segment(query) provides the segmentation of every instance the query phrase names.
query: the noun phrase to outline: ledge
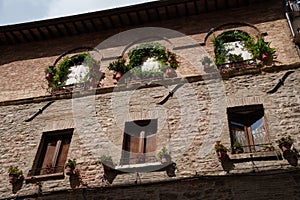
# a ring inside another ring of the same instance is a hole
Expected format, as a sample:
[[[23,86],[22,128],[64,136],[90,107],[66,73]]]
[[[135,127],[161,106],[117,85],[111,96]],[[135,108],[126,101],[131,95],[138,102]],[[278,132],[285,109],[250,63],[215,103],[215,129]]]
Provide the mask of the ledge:
[[[63,94],[57,94],[21,99],[4,101],[0,102],[0,106],[16,105],[33,103],[37,103],[56,100],[78,98],[86,96],[96,95],[101,94],[110,93],[114,91],[126,91],[134,89],[150,88],[176,84],[189,82],[190,83],[196,82],[200,81],[217,79],[222,78],[224,81],[233,77],[247,75],[252,75],[264,73],[268,73],[277,72],[290,69],[296,69],[300,68],[300,61],[292,64],[287,65],[267,66],[260,68],[252,69],[248,69],[241,71],[225,73],[220,74],[218,71],[212,72],[214,73],[202,74],[190,75],[182,78],[178,78],[159,80],[154,80],[147,83],[144,82],[126,85],[127,84],[120,84],[116,86],[107,87],[101,88],[97,88],[88,90],[84,90],[68,92]]]
[[[164,169],[167,165],[160,162],[157,162],[153,163],[146,163],[138,164],[120,165],[115,167],[115,171],[116,170],[124,172],[132,172],[130,173],[137,172],[149,172],[158,171],[162,171],[166,170]]]
[[[246,153],[234,154],[229,154],[230,159],[234,162],[237,163],[253,161],[271,160],[281,160],[283,159],[280,151],[276,150],[275,151],[263,152]]]
[[[53,180],[64,179],[65,175],[64,177],[64,172],[59,172],[61,173],[57,173],[44,175],[28,176],[25,178],[26,184],[30,183],[34,183],[42,181]]]

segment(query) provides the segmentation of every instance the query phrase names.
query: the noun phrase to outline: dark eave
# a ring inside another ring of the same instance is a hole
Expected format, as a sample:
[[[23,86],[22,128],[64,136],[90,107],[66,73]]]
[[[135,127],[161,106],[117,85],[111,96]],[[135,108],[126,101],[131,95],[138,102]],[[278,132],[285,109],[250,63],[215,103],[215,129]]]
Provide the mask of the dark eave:
[[[0,28],[0,45],[24,43],[27,42],[40,41],[55,38],[69,36],[118,28],[136,26],[151,22],[161,21],[171,19],[179,18],[222,9],[244,6],[254,3],[259,2],[259,0],[163,0],[123,7],[101,11],[65,17],[38,21],[19,24],[2,26]]]

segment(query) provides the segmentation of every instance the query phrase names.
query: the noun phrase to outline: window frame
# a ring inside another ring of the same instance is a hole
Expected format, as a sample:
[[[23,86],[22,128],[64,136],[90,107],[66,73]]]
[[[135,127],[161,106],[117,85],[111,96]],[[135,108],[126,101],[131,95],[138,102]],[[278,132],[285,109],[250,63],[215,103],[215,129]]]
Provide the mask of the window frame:
[[[155,157],[155,152],[157,144],[156,143],[156,137],[158,125],[158,120],[156,119],[148,119],[146,120],[138,120],[125,122],[125,127],[123,137],[122,153],[121,155],[120,164],[122,165],[146,163],[150,163],[152,161],[152,157]],[[133,137],[135,141],[134,143],[138,143],[138,147],[133,147],[132,146],[132,141]],[[150,150],[148,153],[147,149],[149,144],[152,144],[150,143],[154,143],[154,145],[150,146]],[[150,128],[149,126],[148,129],[152,129],[147,131],[147,127],[150,124]],[[134,148],[135,151],[129,151],[133,148]],[[130,128],[133,125],[134,129]],[[133,129],[135,133],[130,132],[132,131]],[[134,158],[134,161],[130,160]],[[143,127],[146,127],[144,130]],[[139,135],[139,137],[135,137]]]
[[[64,179],[64,166],[56,166],[60,156],[62,155],[62,150],[63,146],[62,141],[65,140],[65,141],[69,140],[67,149],[63,159],[61,160],[64,160],[64,164],[65,164],[70,146],[74,130],[75,129],[71,128],[69,129],[57,130],[45,132],[43,132],[33,163],[33,164],[27,175],[26,179],[26,183],[32,183],[40,181],[53,180],[60,179]],[[54,167],[52,165],[51,170],[52,170],[58,167],[63,167],[62,171],[50,173],[42,174],[40,169],[38,173],[34,173],[34,171],[41,168],[42,167],[46,157],[47,149],[47,144],[49,144],[49,141],[53,140],[53,138],[54,137],[58,137],[54,139],[55,141],[56,139],[55,151],[54,151],[52,163],[56,163]]]
[[[247,105],[243,106],[231,107],[227,108],[227,114],[229,130],[231,145],[232,150],[235,142],[236,142],[234,137],[233,134],[232,127],[234,127],[234,125],[232,125],[232,119],[234,114],[239,115],[237,112],[242,112],[242,111],[251,113],[256,112],[254,117],[250,117],[248,118],[252,119],[256,116],[259,119],[255,121],[248,125],[246,125],[241,123],[241,125],[243,125],[243,130],[245,137],[247,145],[246,147],[242,145],[244,150],[246,150],[247,151],[242,153],[254,153],[261,152],[263,151],[256,150],[256,145],[263,145],[261,144],[256,144],[253,137],[254,133],[254,130],[252,130],[251,126],[261,119],[262,121],[262,126],[264,130],[264,136],[265,140],[264,143],[270,143],[270,137],[269,133],[265,114],[263,105],[261,104],[256,104],[252,105]],[[250,114],[245,114],[244,118],[247,115],[247,119]],[[243,118],[242,116],[239,118]]]

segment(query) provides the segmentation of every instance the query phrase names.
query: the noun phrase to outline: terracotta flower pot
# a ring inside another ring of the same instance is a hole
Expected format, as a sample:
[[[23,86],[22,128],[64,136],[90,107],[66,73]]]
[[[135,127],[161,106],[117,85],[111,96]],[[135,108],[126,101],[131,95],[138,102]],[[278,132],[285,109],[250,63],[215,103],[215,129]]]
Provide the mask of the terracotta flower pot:
[[[18,176],[15,174],[9,174],[9,182],[12,184],[16,183],[18,179]]]
[[[67,167],[66,165],[65,170],[66,175],[70,175],[69,176],[73,174],[74,174],[74,169],[68,166]]]
[[[167,68],[164,74],[164,77],[167,78],[172,78],[177,77],[177,75],[174,69],[170,67],[168,68]]]
[[[115,78],[118,82],[120,80],[123,75],[121,72],[116,72],[114,75],[114,80]]]
[[[161,158],[161,163],[164,163],[162,164],[166,163],[170,163],[171,162],[171,158],[170,155],[164,154],[166,155],[162,155]]]
[[[51,81],[53,78],[53,74],[51,73],[46,73],[45,78],[47,79],[45,80]]]
[[[108,170],[108,171],[114,168],[114,163],[112,161],[108,160],[104,161],[103,160],[102,164],[105,171]]]
[[[216,152],[218,159],[222,161],[223,160],[227,157],[227,152],[223,150],[217,150]]]

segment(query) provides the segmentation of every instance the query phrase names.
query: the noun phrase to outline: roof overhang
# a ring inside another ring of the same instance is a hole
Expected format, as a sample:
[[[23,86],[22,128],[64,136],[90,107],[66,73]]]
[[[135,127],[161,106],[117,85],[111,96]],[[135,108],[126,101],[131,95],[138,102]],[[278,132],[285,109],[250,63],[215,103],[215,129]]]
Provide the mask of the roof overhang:
[[[160,1],[157,1],[129,6],[106,10],[59,18],[38,21],[12,25],[0,26],[0,45],[11,44],[47,40],[53,38],[63,37],[95,32],[117,28],[123,28],[135,26],[138,26],[152,22],[174,19],[222,9],[245,6],[257,1],[249,0],[164,0]]]

